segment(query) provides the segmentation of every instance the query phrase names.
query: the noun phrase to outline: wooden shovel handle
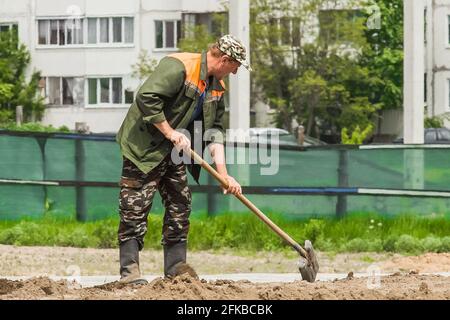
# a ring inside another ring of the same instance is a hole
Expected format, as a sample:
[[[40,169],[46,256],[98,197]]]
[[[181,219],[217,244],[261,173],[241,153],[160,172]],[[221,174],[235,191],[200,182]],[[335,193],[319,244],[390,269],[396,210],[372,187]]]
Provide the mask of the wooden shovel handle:
[[[276,233],[283,239],[287,242],[301,255],[308,260],[307,252],[294,240],[286,233],[281,229],[273,222],[261,211],[249,200],[243,195],[239,194],[234,196],[237,198],[254,213]],[[194,151],[190,149],[190,154],[192,159],[199,164],[221,184],[223,188],[228,189],[228,183],[226,179],[221,176],[218,172],[201,157]]]

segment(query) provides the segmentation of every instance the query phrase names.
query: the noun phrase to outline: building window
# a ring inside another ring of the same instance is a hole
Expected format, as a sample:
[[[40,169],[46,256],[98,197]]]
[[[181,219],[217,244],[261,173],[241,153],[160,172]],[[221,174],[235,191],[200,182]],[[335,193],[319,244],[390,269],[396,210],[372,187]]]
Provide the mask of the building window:
[[[428,99],[427,96],[428,95],[427,90],[427,73],[424,73],[424,102],[426,103]]]
[[[365,20],[363,12],[359,10],[319,10],[319,40],[326,44],[359,43],[359,41],[363,36],[362,32],[354,32],[357,30],[361,30]]]
[[[100,80],[99,78],[100,90],[100,103],[109,103],[110,101],[110,78],[101,78]]]
[[[88,23],[88,43],[91,44],[95,44],[97,41],[97,19],[95,18],[89,18],[87,19]]]
[[[450,44],[450,14],[448,17],[448,44]]]
[[[78,44],[84,44],[87,38],[86,44],[109,43],[133,43],[134,39],[134,18],[130,17],[109,17],[105,18],[92,18],[70,19],[42,19],[38,20],[38,44],[45,45],[58,45],[60,46]],[[84,25],[87,24],[86,35]]]
[[[112,78],[112,102],[113,104],[117,104],[122,103],[122,79],[120,78]]]
[[[18,24],[16,23],[0,23],[0,32],[8,32],[12,30],[17,33],[18,29]]]
[[[84,42],[84,20],[82,19],[72,19],[67,21],[72,25],[73,35],[73,43],[78,44],[83,44]]]
[[[109,18],[101,18],[99,19],[100,25],[100,35],[99,42],[102,43],[108,43],[109,41]]]
[[[277,19],[277,22],[272,22],[278,25],[276,26],[279,28],[281,36],[281,45],[296,47],[300,47],[300,22],[299,18],[283,17],[285,18]]]
[[[48,77],[40,79],[41,81],[48,105],[54,106],[71,105],[85,106],[85,90],[87,90],[87,105],[108,104],[120,104],[133,102],[134,92],[128,89],[123,90],[122,82],[122,78],[118,77],[106,78],[90,78],[86,79],[87,85],[85,89],[85,78],[81,77]]]
[[[123,19],[124,23],[124,39],[125,43],[133,43],[134,35],[134,19],[131,17],[126,17]]]
[[[18,37],[18,24],[16,23],[0,23],[0,33],[8,32],[12,31],[15,37]]]
[[[116,77],[112,78],[88,78],[88,104],[92,105],[97,104],[122,104],[124,103],[123,99],[122,78]],[[125,95],[127,94],[125,90]]]
[[[80,77],[47,77],[45,83],[46,90],[45,90],[49,105],[84,105],[84,79]]]
[[[277,36],[272,36],[274,35],[268,37],[269,41],[274,45],[279,45],[295,47],[299,47],[301,38],[300,35],[300,19],[293,17],[285,17],[281,18],[270,18],[269,21],[270,27],[277,30]]]
[[[113,42],[118,43],[122,42],[122,18],[114,18],[112,19],[113,37]]]
[[[47,90],[48,104],[51,105],[61,105],[61,100],[62,102],[61,95],[61,90],[60,78],[54,77],[51,77],[47,78]]]
[[[49,21],[47,20],[40,20],[42,21],[38,21],[38,44],[48,44],[49,42]]]
[[[57,43],[58,45],[58,31],[59,25],[57,20],[53,20],[51,21],[50,22],[50,44],[56,45]]]
[[[134,99],[134,91],[133,91],[129,89],[125,89],[125,103],[133,103]]]
[[[38,20],[38,44],[45,45],[57,45],[61,46],[77,44],[83,44],[83,29],[84,19],[61,19],[59,20]]]
[[[88,93],[89,91],[88,98],[88,104],[97,104],[97,79],[88,79]]]
[[[130,17],[115,17],[111,18],[88,18],[88,28],[87,33],[88,43],[90,44],[103,43],[101,44],[109,43],[113,43],[115,44],[122,43],[126,44],[134,42],[134,18]]]
[[[424,42],[426,46],[427,42],[427,34],[428,28],[427,13],[428,11],[426,6],[424,9]]]
[[[187,12],[182,14],[182,26],[183,32],[182,37],[193,37],[194,26],[202,25],[206,27],[207,31],[211,34],[216,38],[218,38],[222,35],[228,33],[228,14],[224,12],[204,13],[195,13]]]
[[[169,20],[165,21],[155,20],[155,29],[156,43],[155,48],[177,48],[177,44],[181,36],[181,20]]]
[[[291,45],[291,19],[286,17],[280,19],[281,35],[281,44],[284,45]]]

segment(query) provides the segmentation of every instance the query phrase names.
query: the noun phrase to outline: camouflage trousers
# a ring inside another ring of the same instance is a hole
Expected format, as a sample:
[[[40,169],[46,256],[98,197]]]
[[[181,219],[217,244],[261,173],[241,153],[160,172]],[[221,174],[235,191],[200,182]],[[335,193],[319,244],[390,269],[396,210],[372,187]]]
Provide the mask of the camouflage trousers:
[[[120,187],[119,205],[120,221],[118,235],[119,244],[133,238],[138,240],[140,251],[144,245],[144,237],[147,231],[147,217],[152,205],[154,195],[157,189],[160,194],[165,208],[165,212],[162,231],[162,245],[168,245],[186,241],[189,229],[189,218],[191,211],[191,193],[188,187],[187,181],[186,168],[184,164],[174,164],[171,159],[169,154],[161,163],[147,174],[144,173],[139,169],[128,159],[124,157]]]

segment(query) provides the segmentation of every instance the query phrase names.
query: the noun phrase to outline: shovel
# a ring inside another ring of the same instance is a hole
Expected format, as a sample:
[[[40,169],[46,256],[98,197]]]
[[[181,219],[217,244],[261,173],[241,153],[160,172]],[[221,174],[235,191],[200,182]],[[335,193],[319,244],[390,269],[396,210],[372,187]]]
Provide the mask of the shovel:
[[[244,195],[240,194],[234,196],[237,198],[254,213],[265,223],[279,236],[284,240],[295,250],[300,254],[300,259],[298,263],[299,270],[303,280],[310,282],[314,282],[319,269],[319,265],[312,244],[309,240],[305,240],[305,249],[303,248],[286,233],[282,230],[273,222],[250,201]],[[196,152],[189,148],[191,158],[196,162],[210,174],[226,189],[228,189],[228,183],[217,171],[199,156]]]

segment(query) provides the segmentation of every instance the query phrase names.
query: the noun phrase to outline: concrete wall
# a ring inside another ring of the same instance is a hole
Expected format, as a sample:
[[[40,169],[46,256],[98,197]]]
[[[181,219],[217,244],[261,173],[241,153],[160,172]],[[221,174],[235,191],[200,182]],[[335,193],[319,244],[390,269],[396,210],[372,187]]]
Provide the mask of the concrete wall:
[[[45,123],[51,124],[55,127],[59,127],[65,125],[72,129],[75,129],[75,122],[85,122],[88,126],[90,131],[100,133],[107,132],[116,133],[121,124],[128,108],[119,108],[115,107],[111,108],[106,107],[98,108],[83,108],[72,106],[70,107],[47,108],[44,115]]]
[[[384,110],[381,115],[381,118],[379,130],[380,133],[385,135],[398,136],[402,135],[403,129],[403,110]]]

